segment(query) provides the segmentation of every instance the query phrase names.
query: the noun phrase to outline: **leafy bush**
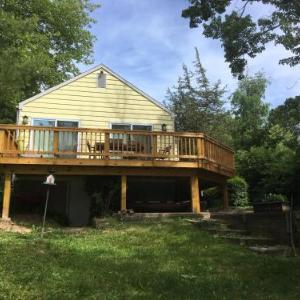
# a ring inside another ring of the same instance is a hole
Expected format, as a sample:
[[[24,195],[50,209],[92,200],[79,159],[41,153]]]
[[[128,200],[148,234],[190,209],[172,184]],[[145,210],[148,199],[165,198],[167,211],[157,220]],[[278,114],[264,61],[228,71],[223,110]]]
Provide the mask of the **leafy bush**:
[[[227,181],[229,197],[229,204],[236,207],[244,207],[248,205],[249,204],[248,189],[248,185],[244,178],[237,176],[235,176]]]
[[[203,190],[203,202],[206,202],[206,206],[208,209],[211,208],[220,208],[224,205],[223,204],[221,200],[222,199],[220,189],[216,187],[213,187]]]
[[[265,196],[265,197],[263,201],[264,202],[287,202],[287,198],[286,196],[281,194],[276,194],[270,193],[266,195]]]

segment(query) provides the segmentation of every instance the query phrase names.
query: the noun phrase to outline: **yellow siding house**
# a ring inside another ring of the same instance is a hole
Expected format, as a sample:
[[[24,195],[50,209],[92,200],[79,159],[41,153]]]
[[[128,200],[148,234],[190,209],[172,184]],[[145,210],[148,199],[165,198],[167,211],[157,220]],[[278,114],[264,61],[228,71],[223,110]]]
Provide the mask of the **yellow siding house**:
[[[167,131],[174,131],[174,121],[171,112],[151,97],[121,77],[104,65],[102,64],[72,79],[45,91],[20,103],[18,107],[18,124],[21,124],[24,116],[27,116],[31,125],[44,126],[76,127],[91,128],[114,129],[158,131],[162,130],[162,125],[165,124]]]
[[[4,174],[4,189],[2,205],[2,219],[8,220],[19,213],[40,212],[44,204],[45,192],[43,183],[48,174],[54,175],[57,183],[51,192],[49,203],[49,213],[68,224],[74,226],[81,226],[89,224],[91,218],[97,216],[91,207],[97,205],[97,209],[104,213],[104,205],[100,205],[95,199],[95,195],[99,195],[107,201],[105,208],[111,212],[131,213],[158,212],[198,214],[206,207],[200,203],[201,189],[218,184],[223,192],[224,209],[228,206],[226,180],[234,174],[234,157],[231,149],[202,133],[196,132],[175,132],[173,114],[162,105],[104,65],[99,65],[84,73],[20,103],[17,112],[17,124],[0,124],[0,176]],[[105,197],[101,193],[114,191],[114,198]],[[13,205],[10,211],[11,198]]]

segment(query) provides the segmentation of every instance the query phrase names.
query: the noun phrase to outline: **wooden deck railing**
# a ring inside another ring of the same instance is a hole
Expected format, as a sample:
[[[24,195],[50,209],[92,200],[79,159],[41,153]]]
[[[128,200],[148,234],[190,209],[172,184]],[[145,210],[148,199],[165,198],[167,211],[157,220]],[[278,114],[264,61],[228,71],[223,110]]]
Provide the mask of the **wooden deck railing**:
[[[200,133],[178,132],[159,132],[129,131],[102,129],[80,128],[46,127],[9,125],[0,125],[0,157],[36,157],[49,158],[115,160],[119,159],[146,160],[187,161],[198,161],[214,163],[223,168],[230,170],[234,170],[234,155],[232,150],[228,147],[205,135]]]

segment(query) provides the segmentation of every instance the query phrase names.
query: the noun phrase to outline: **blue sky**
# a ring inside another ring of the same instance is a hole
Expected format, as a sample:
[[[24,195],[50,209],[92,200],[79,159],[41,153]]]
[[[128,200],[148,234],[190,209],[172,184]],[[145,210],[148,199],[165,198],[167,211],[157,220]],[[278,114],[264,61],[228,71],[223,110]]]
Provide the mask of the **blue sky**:
[[[209,78],[213,81],[220,79],[228,91],[227,95],[233,92],[237,85],[237,81],[232,76],[228,67],[224,60],[224,53],[219,42],[204,38],[201,33],[201,28],[189,29],[188,20],[181,18],[181,10],[189,5],[187,0],[100,0],[101,7],[93,15],[98,22],[91,29],[97,39],[94,48],[94,64],[103,63],[153,97],[162,102],[165,98],[167,88],[176,84],[178,77],[182,72],[182,64],[191,65],[195,52],[194,48],[198,47],[203,65],[207,69]],[[278,65],[278,60],[288,54],[281,46],[270,45],[267,51],[250,61],[247,70],[250,75],[262,70],[271,82],[267,90],[266,99],[273,106],[280,104],[288,97],[292,97],[300,94],[300,66],[293,67]],[[268,7],[252,8],[252,12],[258,15],[268,13]],[[91,67],[80,66],[82,71]]]

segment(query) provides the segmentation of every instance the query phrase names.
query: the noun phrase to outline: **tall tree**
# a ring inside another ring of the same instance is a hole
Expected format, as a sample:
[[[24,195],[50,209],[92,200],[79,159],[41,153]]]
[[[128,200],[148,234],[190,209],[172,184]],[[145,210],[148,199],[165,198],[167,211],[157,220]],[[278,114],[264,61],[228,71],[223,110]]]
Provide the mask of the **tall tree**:
[[[280,60],[280,64],[286,64],[293,66],[300,63],[300,0],[239,0],[240,8],[235,0],[189,0],[191,5],[186,9],[182,11],[182,17],[190,19],[190,27],[197,27],[202,23],[204,30],[203,32],[206,37],[220,40],[224,49],[226,62],[229,62],[232,73],[241,77],[247,63],[247,57],[252,58],[265,50],[266,44],[272,41],[276,44],[279,44],[292,53],[290,57],[287,57]],[[247,9],[253,4],[257,14],[261,5],[266,6],[271,13],[267,16],[264,15],[258,18]]]
[[[230,143],[230,139],[229,132],[224,125],[226,122],[230,123],[229,115],[224,108],[224,102],[222,99],[224,92],[224,88],[221,87],[221,81],[211,84],[207,76],[206,71],[200,60],[198,50],[196,49],[195,61],[193,63],[193,70],[189,70],[185,64],[183,67],[183,75],[179,77],[177,85],[171,89],[168,89],[166,103],[167,107],[175,114],[175,124],[176,130],[183,131],[198,131],[206,133],[227,143]]]
[[[287,129],[296,134],[298,134],[297,129],[298,131],[298,125],[300,125],[300,96],[297,96],[293,98],[288,98],[284,103],[284,104],[278,106],[270,111],[269,122],[274,125],[277,124]]]
[[[258,74],[253,77],[246,77],[239,82],[238,88],[234,93],[231,100],[232,109],[232,113],[234,117],[234,124],[232,132],[234,141],[235,149],[240,150],[249,150],[251,146],[260,145],[265,131],[265,126],[267,121],[268,111],[268,105],[263,100],[267,84],[267,81],[262,74]]]
[[[15,106],[20,101],[65,80],[78,73],[77,63],[90,63],[94,38],[88,29],[94,21],[89,14],[99,6],[88,0],[0,0],[0,116],[0,122],[13,122],[15,118]]]
[[[268,194],[283,194],[289,198],[295,190],[296,158],[296,152],[291,146],[293,135],[288,131],[278,125],[275,125],[266,131],[265,138],[261,140],[260,145],[251,146],[249,150],[238,150],[236,154],[236,161],[238,173],[246,179],[249,185],[249,191],[252,201],[261,201]]]

